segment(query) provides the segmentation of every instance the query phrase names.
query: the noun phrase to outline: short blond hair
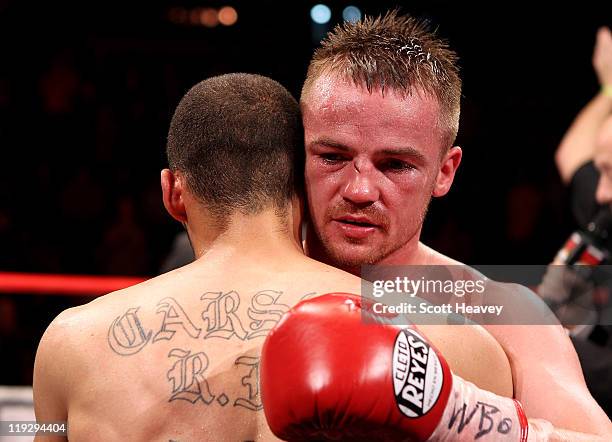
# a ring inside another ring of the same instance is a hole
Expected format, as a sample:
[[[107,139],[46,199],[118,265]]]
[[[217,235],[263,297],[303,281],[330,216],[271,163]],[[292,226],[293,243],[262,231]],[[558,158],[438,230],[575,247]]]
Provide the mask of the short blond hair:
[[[303,99],[316,80],[324,74],[332,74],[351,81],[356,85],[365,86],[370,93],[374,90],[379,90],[384,94],[387,88],[406,96],[418,88],[436,98],[440,107],[440,125],[445,134],[444,138],[450,148],[456,137],[459,123],[461,88],[457,54],[449,48],[448,43],[429,29],[428,23],[407,15],[400,15],[396,9],[382,16],[375,17],[366,17],[361,21],[344,23],[335,27],[324,40],[321,47],[316,50],[310,63],[306,79],[302,89]]]

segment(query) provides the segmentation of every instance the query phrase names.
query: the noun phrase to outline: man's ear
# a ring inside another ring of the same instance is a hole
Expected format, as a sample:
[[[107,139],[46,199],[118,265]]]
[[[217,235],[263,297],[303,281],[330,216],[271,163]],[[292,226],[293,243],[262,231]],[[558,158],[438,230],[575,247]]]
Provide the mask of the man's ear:
[[[462,155],[462,151],[460,147],[454,146],[445,154],[441,162],[441,166],[436,179],[431,196],[438,197],[445,195],[450,189],[453,182],[456,171],[461,161]]]
[[[184,187],[185,185],[183,179],[180,175],[176,175],[168,169],[163,169],[161,172],[161,177],[162,197],[164,206],[168,213],[176,220],[184,224],[187,222],[187,214],[184,202]]]

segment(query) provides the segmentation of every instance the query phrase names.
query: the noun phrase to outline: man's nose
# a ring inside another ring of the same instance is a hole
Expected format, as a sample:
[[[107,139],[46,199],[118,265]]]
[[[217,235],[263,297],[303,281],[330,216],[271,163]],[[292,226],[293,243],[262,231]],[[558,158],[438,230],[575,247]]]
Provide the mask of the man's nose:
[[[378,200],[380,195],[376,174],[376,169],[369,162],[354,160],[352,165],[347,168],[346,175],[346,182],[342,190],[341,195],[345,200],[357,205],[365,205],[370,204]]]
[[[599,204],[608,204],[612,203],[612,179],[602,172],[599,179],[597,187],[595,196],[596,200]]]

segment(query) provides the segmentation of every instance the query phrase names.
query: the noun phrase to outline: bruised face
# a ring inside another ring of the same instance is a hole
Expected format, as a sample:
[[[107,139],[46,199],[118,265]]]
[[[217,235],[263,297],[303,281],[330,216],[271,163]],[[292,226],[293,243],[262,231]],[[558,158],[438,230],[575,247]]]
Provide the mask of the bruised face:
[[[407,262],[407,256],[415,250],[427,208],[432,196],[441,196],[448,191],[461,157],[461,150],[444,145],[444,136],[439,124],[439,107],[437,99],[416,91],[407,97],[386,90],[384,96],[379,91],[370,92],[338,77],[323,75],[316,80],[302,98],[302,109],[305,129],[306,161],[305,175],[309,207],[315,236],[309,239],[309,248],[321,250],[323,260],[342,268],[354,268],[363,264]]]

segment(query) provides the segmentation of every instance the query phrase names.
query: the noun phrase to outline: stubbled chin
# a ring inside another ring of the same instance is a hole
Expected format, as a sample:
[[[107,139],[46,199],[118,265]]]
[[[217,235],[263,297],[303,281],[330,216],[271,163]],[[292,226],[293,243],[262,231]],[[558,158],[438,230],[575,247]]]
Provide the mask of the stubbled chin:
[[[375,258],[378,254],[380,249],[368,239],[360,240],[353,240],[359,242],[353,242],[346,238],[336,239],[335,241],[332,237],[331,242],[327,243],[326,251],[328,256],[334,261],[334,264],[344,267],[357,267],[364,264],[374,264]]]

